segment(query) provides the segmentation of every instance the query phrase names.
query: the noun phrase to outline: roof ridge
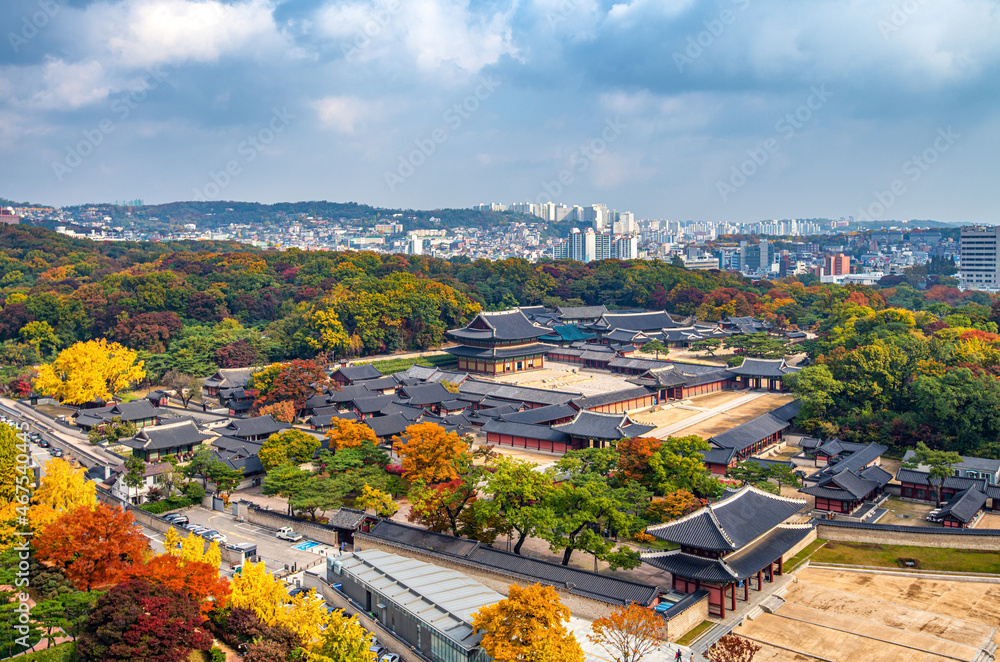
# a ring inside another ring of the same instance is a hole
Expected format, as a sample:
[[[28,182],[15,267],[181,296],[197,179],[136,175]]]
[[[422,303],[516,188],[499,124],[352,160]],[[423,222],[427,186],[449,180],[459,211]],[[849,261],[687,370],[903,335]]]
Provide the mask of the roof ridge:
[[[723,537],[734,549],[738,547],[725,530],[719,521],[711,505],[708,508],[708,512],[709,516],[715,525],[718,531]]]

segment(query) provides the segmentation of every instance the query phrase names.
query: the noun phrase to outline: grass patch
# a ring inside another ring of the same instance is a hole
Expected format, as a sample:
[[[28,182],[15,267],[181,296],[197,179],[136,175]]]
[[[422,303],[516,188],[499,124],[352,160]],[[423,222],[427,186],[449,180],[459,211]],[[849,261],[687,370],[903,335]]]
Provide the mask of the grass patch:
[[[389,359],[380,361],[368,362],[375,367],[384,375],[407,370],[414,365],[418,365],[428,367],[435,367],[443,369],[453,368],[457,366],[457,359],[453,356],[449,354],[425,356],[413,358]],[[361,365],[367,362],[357,362],[352,365]]]
[[[683,636],[675,643],[680,646],[689,646],[692,644],[707,631],[715,625],[715,623],[705,620],[693,628]]]
[[[66,642],[47,649],[16,658],[20,662],[68,662],[73,659],[75,652],[75,642]]]
[[[194,505],[200,504],[202,500],[179,496],[174,496],[155,502],[142,504],[137,507],[153,514],[161,514],[168,511]]]
[[[818,550],[826,544],[826,541],[817,539],[810,543],[807,547],[800,551],[785,563],[783,567],[785,572],[793,571]]]
[[[993,551],[967,550],[948,548],[929,548],[913,546],[872,545],[842,542],[828,542],[823,548],[816,551],[812,558],[819,563],[832,563],[850,565],[895,568],[917,567],[922,570],[929,570],[976,573],[1000,574],[1000,556]],[[903,561],[912,561],[916,566],[907,566]]]

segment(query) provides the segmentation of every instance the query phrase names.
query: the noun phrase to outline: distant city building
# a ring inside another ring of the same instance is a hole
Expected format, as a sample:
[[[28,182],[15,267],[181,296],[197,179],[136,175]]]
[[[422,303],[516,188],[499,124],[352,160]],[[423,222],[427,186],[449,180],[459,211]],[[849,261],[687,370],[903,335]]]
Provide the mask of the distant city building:
[[[1000,226],[966,226],[961,229],[960,248],[960,287],[964,289],[974,289],[992,291],[1000,290],[1000,261],[998,261],[998,239],[1000,239]]]
[[[9,207],[0,208],[0,223],[11,224],[18,224],[21,220],[21,216],[16,214],[13,208]]]
[[[839,253],[825,256],[825,262],[824,267],[825,275],[842,275],[851,273],[850,262],[850,256]]]
[[[412,255],[421,255],[423,252],[423,238],[417,234],[413,234],[410,238],[410,248],[409,253]]]
[[[618,236],[613,233],[597,233],[591,227],[581,231],[577,228],[573,228],[568,239],[562,240],[553,246],[551,254],[554,259],[570,259],[582,262],[588,262],[607,259],[634,259],[638,257],[638,239],[634,236]]]

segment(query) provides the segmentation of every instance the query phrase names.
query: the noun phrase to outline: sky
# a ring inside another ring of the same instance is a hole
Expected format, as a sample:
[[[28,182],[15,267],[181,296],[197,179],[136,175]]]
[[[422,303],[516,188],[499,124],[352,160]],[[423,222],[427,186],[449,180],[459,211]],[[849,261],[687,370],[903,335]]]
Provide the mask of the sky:
[[[352,201],[393,208],[433,209],[496,202],[603,203],[641,218],[748,221],[773,218],[931,219],[952,222],[999,223],[996,185],[1000,144],[1000,1],[983,0],[286,0],[3,0],[0,14],[0,197],[59,205],[141,199],[150,204],[183,200]]]

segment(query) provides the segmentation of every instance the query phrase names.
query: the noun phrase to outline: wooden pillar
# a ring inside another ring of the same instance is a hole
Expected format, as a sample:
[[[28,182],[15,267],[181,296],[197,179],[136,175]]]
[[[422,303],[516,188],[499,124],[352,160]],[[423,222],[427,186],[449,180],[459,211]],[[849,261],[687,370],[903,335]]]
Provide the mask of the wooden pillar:
[[[730,586],[732,587],[731,602],[731,610],[736,611],[736,584],[734,583]]]
[[[783,558],[779,556],[778,561],[778,573],[779,575],[783,575]]]
[[[749,584],[750,578],[748,577],[744,579],[744,601],[749,601]]]
[[[760,591],[762,590],[762,571],[758,571],[757,576],[757,580],[758,586],[757,590]]]
[[[720,617],[723,621],[725,618],[726,606],[725,608],[726,600],[726,588],[724,584],[722,587],[720,603]]]

